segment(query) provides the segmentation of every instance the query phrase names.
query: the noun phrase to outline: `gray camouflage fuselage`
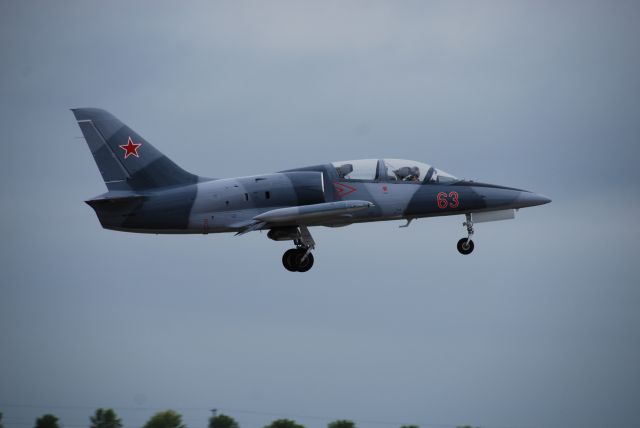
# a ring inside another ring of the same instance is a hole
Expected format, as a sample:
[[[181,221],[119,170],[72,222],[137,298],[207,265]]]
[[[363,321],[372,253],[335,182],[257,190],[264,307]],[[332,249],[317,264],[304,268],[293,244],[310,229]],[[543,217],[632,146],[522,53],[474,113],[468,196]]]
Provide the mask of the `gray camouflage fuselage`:
[[[103,227],[120,231],[158,233],[212,233],[241,231],[258,215],[278,208],[293,207],[343,200],[363,200],[371,202],[373,206],[337,217],[311,219],[304,222],[307,226],[342,226],[357,222],[408,219],[496,210],[517,209],[546,203],[544,198],[530,192],[510,188],[463,181],[446,185],[428,184],[406,182],[392,183],[373,180],[340,181],[330,165],[322,165],[301,170],[245,177],[202,181],[184,186],[135,193],[144,197],[123,204],[116,210],[105,209],[103,201],[109,197],[109,192],[86,202],[95,209]],[[459,194],[459,207],[443,209],[438,207],[437,195],[442,192],[448,193],[455,191]],[[340,197],[334,187],[335,183],[349,186],[355,189],[345,196]],[[262,229],[299,225],[300,221],[293,221],[289,224],[267,224]]]
[[[253,230],[270,230],[269,238],[281,240],[296,238],[298,227],[319,226],[337,227],[359,222],[407,219],[511,210],[547,203],[549,199],[531,192],[513,188],[461,180],[419,162],[386,159],[330,163],[278,172],[237,178],[215,179],[200,177],[184,171],[136,133],[106,111],[95,109],[73,109],[74,113],[109,191],[87,202],[95,211],[104,228],[122,231],[148,233],[209,233],[232,232],[243,233]],[[394,162],[401,167],[391,167]]]

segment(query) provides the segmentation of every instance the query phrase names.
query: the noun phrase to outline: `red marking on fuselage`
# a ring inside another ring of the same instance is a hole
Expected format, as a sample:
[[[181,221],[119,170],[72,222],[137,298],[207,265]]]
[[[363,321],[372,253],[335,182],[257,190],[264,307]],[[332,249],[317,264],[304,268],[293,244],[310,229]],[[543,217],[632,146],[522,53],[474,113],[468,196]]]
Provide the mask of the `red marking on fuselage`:
[[[459,194],[454,191],[448,193],[448,196],[446,192],[439,192],[436,197],[438,208],[445,209],[449,208],[454,209],[459,207]]]
[[[382,189],[384,193],[387,193],[388,192],[388,188],[387,186],[383,186]]]
[[[437,202],[438,208],[442,209],[446,209],[448,206],[447,194],[444,192],[439,192],[437,195]]]
[[[450,196],[451,200],[449,204],[449,207],[454,209],[458,207],[459,205],[459,196],[457,192],[453,191],[449,193],[449,198]]]
[[[344,183],[334,182],[334,187],[336,191],[338,198],[342,198],[354,192],[358,189],[352,186],[351,186]]]
[[[125,151],[124,155],[124,159],[126,159],[131,155],[132,155],[139,158],[138,150],[140,146],[141,148],[142,143],[137,144],[133,142],[131,137],[129,137],[126,145],[119,145],[119,147],[123,149]]]

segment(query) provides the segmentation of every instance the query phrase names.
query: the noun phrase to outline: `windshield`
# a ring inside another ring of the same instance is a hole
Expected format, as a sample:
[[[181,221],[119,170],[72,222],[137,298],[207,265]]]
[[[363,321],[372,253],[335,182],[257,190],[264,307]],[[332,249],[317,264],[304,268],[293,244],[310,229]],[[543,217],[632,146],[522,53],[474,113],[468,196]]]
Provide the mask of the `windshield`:
[[[459,180],[454,176],[425,163],[415,161],[400,159],[365,159],[361,160],[341,161],[332,163],[339,178],[345,180],[369,180],[422,183],[448,184]]]
[[[415,161],[399,159],[384,159],[383,162],[387,176],[383,178],[389,181],[403,181],[444,184],[458,181],[458,179],[452,175],[427,164]]]

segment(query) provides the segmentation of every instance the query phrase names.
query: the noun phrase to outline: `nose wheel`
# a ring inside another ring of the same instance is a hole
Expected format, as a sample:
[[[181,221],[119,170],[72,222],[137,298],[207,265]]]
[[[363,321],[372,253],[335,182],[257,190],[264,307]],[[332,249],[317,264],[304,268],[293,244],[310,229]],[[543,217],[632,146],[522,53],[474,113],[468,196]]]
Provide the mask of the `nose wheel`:
[[[457,244],[457,248],[460,253],[464,255],[468,255],[469,254],[473,251],[474,247],[474,242],[471,240],[467,238],[463,238],[459,240]]]
[[[296,247],[288,250],[283,254],[282,261],[284,268],[291,272],[306,272],[310,270],[314,263],[314,257],[311,252],[315,247],[315,243],[306,226],[298,226],[297,234],[293,240]]]
[[[471,253],[474,249],[474,243],[471,239],[474,233],[473,224],[471,214],[466,214],[466,220],[463,224],[463,226],[466,226],[468,234],[467,238],[463,238],[458,241],[457,246],[458,251],[463,255],[467,255]]]

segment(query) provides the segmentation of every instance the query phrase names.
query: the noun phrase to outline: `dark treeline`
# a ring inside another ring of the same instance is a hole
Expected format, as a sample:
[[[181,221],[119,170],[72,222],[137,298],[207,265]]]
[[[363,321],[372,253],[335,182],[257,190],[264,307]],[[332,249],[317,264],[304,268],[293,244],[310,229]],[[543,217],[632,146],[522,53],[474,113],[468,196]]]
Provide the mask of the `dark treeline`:
[[[164,410],[156,413],[148,420],[142,428],[188,428],[182,421],[182,415],[174,410]],[[108,409],[98,408],[90,418],[88,428],[122,428],[123,424],[121,420],[113,409]],[[240,428],[240,424],[232,417],[224,414],[220,414],[209,417],[208,428]],[[60,423],[59,419],[53,414],[45,414],[35,420],[34,428],[63,428],[64,425]],[[293,420],[287,419],[276,419],[263,428],[306,428]],[[327,424],[327,428],[358,428],[353,420],[336,420]],[[404,425],[398,428],[419,428],[418,425]],[[0,428],[5,428],[2,419],[2,414],[0,411]],[[460,426],[456,428],[473,428],[470,426]]]

